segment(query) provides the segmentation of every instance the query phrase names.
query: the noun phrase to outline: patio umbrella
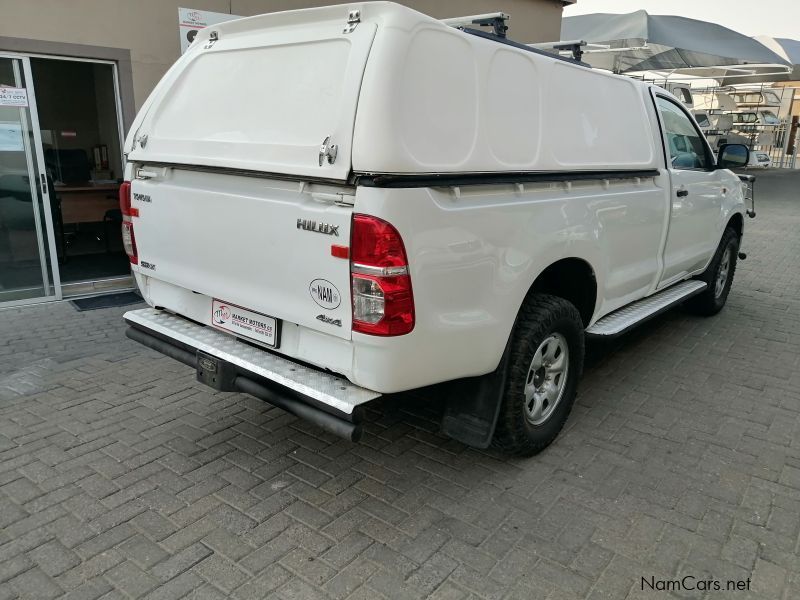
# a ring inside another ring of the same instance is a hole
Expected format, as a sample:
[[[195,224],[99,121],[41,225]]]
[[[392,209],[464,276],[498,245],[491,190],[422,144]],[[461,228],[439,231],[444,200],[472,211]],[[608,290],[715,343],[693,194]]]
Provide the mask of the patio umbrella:
[[[722,82],[723,85],[742,83],[764,83],[788,81],[800,81],[800,41],[786,38],[774,38],[767,36],[758,36],[753,38],[759,42],[792,65],[793,69],[790,73],[775,77],[767,78],[757,75],[740,78],[733,78]]]
[[[763,72],[786,73],[790,68],[790,62],[752,38],[716,24],[675,16],[650,15],[643,10],[627,14],[613,14],[599,13],[563,18],[561,38],[567,40],[583,40],[590,43],[607,45],[608,49],[590,50],[583,55],[583,60],[596,67],[619,73],[628,73],[648,71],[666,71],[704,77],[720,77],[726,74],[741,75]]]

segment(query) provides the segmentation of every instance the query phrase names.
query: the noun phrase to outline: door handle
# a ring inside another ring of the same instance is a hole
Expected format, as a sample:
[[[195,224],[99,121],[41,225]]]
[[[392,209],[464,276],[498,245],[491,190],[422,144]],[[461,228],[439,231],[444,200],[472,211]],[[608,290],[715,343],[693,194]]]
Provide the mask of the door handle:
[[[677,197],[684,197],[688,196],[689,192],[685,189],[681,189],[676,192]]]

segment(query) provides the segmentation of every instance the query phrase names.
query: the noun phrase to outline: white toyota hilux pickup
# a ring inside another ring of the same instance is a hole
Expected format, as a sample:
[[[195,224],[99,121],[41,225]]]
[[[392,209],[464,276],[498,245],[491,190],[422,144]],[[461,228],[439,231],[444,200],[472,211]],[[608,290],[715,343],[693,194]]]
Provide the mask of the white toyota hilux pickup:
[[[195,368],[198,379],[218,390],[249,393],[353,441],[362,433],[364,405],[380,396],[447,382],[442,428],[448,435],[480,448],[493,443],[511,454],[532,455],[558,435],[571,409],[582,370],[585,336],[615,336],[681,301],[709,316],[722,309],[731,287],[746,213],[743,184],[727,167],[747,165],[745,146],[723,146],[717,160],[687,109],[664,89],[600,71],[481,30],[453,27],[395,3],[374,2],[291,11],[236,20],[204,29],[159,83],[138,113],[126,141],[126,180],[121,189],[124,240],[139,289],[150,307],[125,313],[129,337]]]

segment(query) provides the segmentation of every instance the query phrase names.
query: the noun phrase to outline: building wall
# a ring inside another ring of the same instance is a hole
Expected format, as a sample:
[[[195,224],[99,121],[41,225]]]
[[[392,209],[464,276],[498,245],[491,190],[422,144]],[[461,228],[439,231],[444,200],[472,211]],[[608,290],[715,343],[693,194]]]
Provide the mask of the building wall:
[[[178,6],[244,16],[269,12],[335,3],[340,0],[0,0],[0,51],[4,50],[1,38],[10,38],[126,49],[130,50],[135,108],[140,107],[156,83],[179,55]],[[439,18],[503,11],[511,15],[509,37],[520,42],[550,41],[559,39],[563,1],[558,0],[462,0],[446,2],[439,0],[404,0],[406,5]]]
[[[800,81],[791,81],[787,82],[774,83],[772,87],[781,88],[790,88],[794,90],[791,92],[785,91],[783,97],[786,98],[791,98],[790,93],[793,94],[793,101],[790,107],[789,113],[791,116],[800,115]],[[783,90],[778,90],[779,95]]]

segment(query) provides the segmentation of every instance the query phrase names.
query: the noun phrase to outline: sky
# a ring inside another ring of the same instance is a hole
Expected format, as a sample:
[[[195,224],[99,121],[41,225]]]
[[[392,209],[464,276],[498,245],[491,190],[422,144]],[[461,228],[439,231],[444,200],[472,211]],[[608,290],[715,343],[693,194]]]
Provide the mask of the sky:
[[[756,1],[732,0],[578,0],[576,4],[566,8],[563,13],[565,17],[597,12],[614,13],[627,13],[642,9],[651,14],[676,15],[716,23],[750,36],[765,35],[781,38],[800,39],[800,0],[762,0]]]

